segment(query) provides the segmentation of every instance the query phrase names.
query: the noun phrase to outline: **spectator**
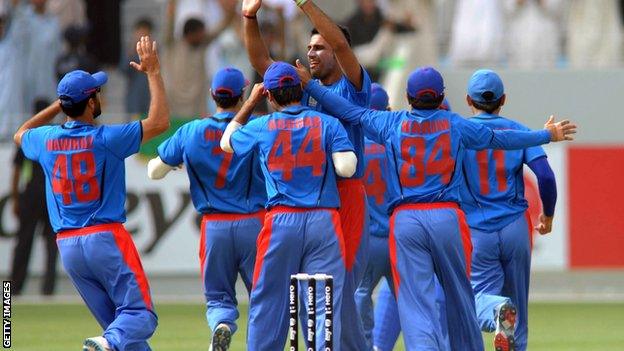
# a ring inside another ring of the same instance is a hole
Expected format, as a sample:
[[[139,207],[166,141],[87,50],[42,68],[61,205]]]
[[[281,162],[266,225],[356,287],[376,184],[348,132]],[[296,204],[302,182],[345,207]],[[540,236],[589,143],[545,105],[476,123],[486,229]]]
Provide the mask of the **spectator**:
[[[17,295],[22,293],[28,270],[30,256],[35,234],[39,228],[44,239],[47,252],[44,279],[41,289],[42,295],[52,295],[55,289],[57,252],[56,235],[51,227],[46,206],[45,191],[45,176],[39,163],[26,159],[21,149],[17,148],[13,162],[13,173],[12,190],[13,212],[19,220],[19,227],[16,235],[17,241],[14,249],[11,273],[11,280],[13,284],[13,293]],[[46,99],[37,99],[33,106],[35,114],[44,109],[50,104]],[[23,190],[18,189],[20,182],[25,183]]]
[[[85,0],[49,0],[49,9],[52,14],[58,17],[61,32],[64,33],[67,28],[71,26],[76,26],[84,28],[87,28],[86,11]]]
[[[55,65],[61,49],[61,37],[59,24],[57,18],[47,10],[47,0],[30,0],[31,6],[25,6],[23,2],[16,10],[16,16],[24,16],[26,23],[27,36],[24,43],[25,47],[24,62],[23,70],[25,70],[24,83],[24,106],[31,106],[36,98],[44,98],[51,100],[55,98],[56,85],[57,85]]]
[[[138,42],[142,36],[152,36],[153,24],[149,18],[141,18],[134,23],[134,34],[133,45],[127,50],[121,63],[120,67],[126,78],[126,87],[125,104],[126,112],[130,114],[142,114],[147,113],[149,108],[150,98],[148,83],[146,75],[133,69],[129,66],[129,62],[138,62],[139,58],[134,43]]]
[[[506,0],[505,5],[509,27],[509,34],[506,41],[508,49],[508,62],[511,67],[527,69],[542,68],[554,68],[560,55],[560,21],[563,15],[563,0]]]
[[[457,0],[450,47],[450,59],[453,65],[459,67],[468,67],[491,66],[500,64],[504,57],[504,34],[505,30],[504,23],[503,1],[493,0]]]
[[[165,46],[163,54],[163,73],[172,115],[180,117],[195,117],[206,114],[207,98],[207,77],[204,59],[207,46],[228,27],[234,17],[236,1],[228,1],[228,7],[223,9],[226,13],[216,30],[208,32],[203,21],[197,18],[190,18],[184,23],[182,40],[174,39],[174,25],[176,0],[169,0],[167,14],[167,21],[165,37]]]
[[[22,116],[26,113],[24,102],[23,91],[23,80],[24,69],[22,68],[23,60],[16,59],[20,54],[24,52],[24,46],[27,36],[25,16],[15,16],[16,7],[11,6],[4,7],[4,13],[0,15],[0,87],[5,87],[0,89],[0,139],[5,139],[12,135],[20,124]]]
[[[74,70],[83,70],[90,73],[94,73],[100,70],[97,61],[86,51],[86,29],[78,26],[68,26],[64,33],[65,44],[65,50],[58,59],[56,63],[56,69],[57,79],[60,81],[63,76],[67,73]]]
[[[622,46],[622,19],[618,0],[572,0],[569,14],[568,27],[568,56],[571,66],[575,68],[600,68],[615,67],[621,64]]]

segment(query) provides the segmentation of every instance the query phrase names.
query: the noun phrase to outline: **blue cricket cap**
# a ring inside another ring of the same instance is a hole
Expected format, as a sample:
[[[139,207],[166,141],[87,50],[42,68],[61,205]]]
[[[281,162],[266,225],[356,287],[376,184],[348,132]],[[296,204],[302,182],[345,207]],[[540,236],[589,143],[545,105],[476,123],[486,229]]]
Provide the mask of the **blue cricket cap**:
[[[92,75],[82,70],[75,70],[65,74],[65,75],[58,84],[57,91],[58,96],[63,106],[70,106],[75,103],[78,103],[85,100],[99,88],[106,83],[108,78],[106,73],[101,71]]]
[[[277,61],[270,65],[266,71],[264,75],[263,83],[265,89],[270,90],[278,88],[289,87],[300,85],[300,80],[295,68],[295,67],[285,62]]]
[[[434,99],[444,94],[444,84],[442,76],[439,72],[432,67],[426,66],[428,67],[422,67],[417,69],[410,74],[407,84],[407,94],[412,98],[428,100]]]
[[[468,94],[473,101],[484,103],[487,102],[492,102],[500,99],[504,94],[504,86],[502,80],[494,71],[487,69],[480,69],[475,72],[470,79],[468,85]]]
[[[245,87],[250,83],[245,78],[241,71],[233,67],[227,67],[220,70],[214,75],[211,86],[212,95],[218,97],[234,97],[241,96]]]
[[[376,110],[387,110],[389,103],[389,97],[387,93],[381,85],[377,83],[372,83],[371,88],[371,93],[370,108]]]

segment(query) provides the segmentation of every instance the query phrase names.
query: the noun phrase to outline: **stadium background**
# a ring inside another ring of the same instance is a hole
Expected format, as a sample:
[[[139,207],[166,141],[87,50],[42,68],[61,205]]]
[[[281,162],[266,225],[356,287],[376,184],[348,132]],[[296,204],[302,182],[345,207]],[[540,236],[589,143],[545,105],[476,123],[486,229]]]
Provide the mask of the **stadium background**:
[[[624,170],[624,120],[620,111],[621,95],[624,90],[624,66],[570,68],[563,54],[556,67],[544,69],[516,69],[503,66],[495,67],[504,80],[508,99],[502,114],[520,121],[531,128],[540,128],[550,114],[572,119],[579,124],[580,132],[576,142],[546,146],[546,150],[557,178],[558,200],[553,232],[547,236],[536,235],[535,239],[531,297],[532,301],[567,302],[607,301],[621,304],[624,299],[624,188],[619,181]],[[128,210],[127,224],[142,255],[144,266],[151,280],[156,302],[202,302],[197,268],[198,236],[197,216],[190,201],[186,173],[178,171],[159,182],[150,181],[146,174],[146,157],[139,155],[127,160]],[[440,60],[430,63],[441,69],[445,78],[447,95],[454,110],[463,115],[469,114],[465,101],[465,86],[473,68],[452,66],[445,55],[452,22],[454,1],[438,1],[437,10]],[[164,1],[115,0],[120,6],[121,47],[131,41],[132,25],[137,18],[148,15],[155,21],[155,39],[159,40],[166,5]],[[0,275],[6,277],[9,271],[16,221],[10,210],[10,172],[0,172]],[[105,123],[126,121],[135,117],[125,113],[123,102],[125,91],[124,80],[118,68],[111,65],[104,65],[111,78],[104,92],[106,103],[101,121]],[[35,280],[28,283],[26,293],[17,302],[42,303],[37,293],[38,279],[42,271],[44,253],[43,244],[38,238],[32,253],[30,271]],[[321,7],[338,20],[346,18],[355,8],[355,1],[316,0]],[[58,264],[59,273],[62,277],[53,302],[78,302],[79,298]],[[7,139],[6,131],[0,146],[0,163],[9,169],[15,148]],[[402,89],[390,90],[394,108],[405,108]],[[398,77],[406,77],[405,64],[390,66]],[[535,198],[535,183],[528,174],[528,196]],[[393,86],[404,87],[404,78],[391,80]],[[243,291],[239,289],[241,301],[246,301]],[[9,116],[0,116],[4,126]],[[620,316],[618,329],[624,324]]]

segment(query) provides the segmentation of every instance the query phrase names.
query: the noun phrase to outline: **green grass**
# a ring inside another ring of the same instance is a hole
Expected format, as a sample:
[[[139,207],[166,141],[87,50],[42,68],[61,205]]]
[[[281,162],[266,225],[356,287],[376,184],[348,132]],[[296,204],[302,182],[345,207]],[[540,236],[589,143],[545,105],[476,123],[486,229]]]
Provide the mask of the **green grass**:
[[[601,304],[535,303],[530,306],[530,335],[529,350],[534,351],[545,350],[552,351],[563,350],[567,351],[624,350],[624,304]],[[26,351],[55,351],[80,350],[81,342],[85,337],[98,335],[102,332],[85,306],[76,304],[43,304],[31,305],[18,303],[13,306],[13,350]],[[202,305],[174,304],[161,304],[156,307],[159,315],[159,327],[151,341],[152,348],[157,351],[177,350],[182,351],[207,350],[210,334],[204,318],[204,309]],[[241,326],[232,343],[232,350],[245,350],[244,337],[245,326]],[[486,350],[492,350],[490,336],[485,335]],[[246,319],[246,305],[241,317],[241,325]],[[403,345],[399,344],[395,350],[403,350]]]

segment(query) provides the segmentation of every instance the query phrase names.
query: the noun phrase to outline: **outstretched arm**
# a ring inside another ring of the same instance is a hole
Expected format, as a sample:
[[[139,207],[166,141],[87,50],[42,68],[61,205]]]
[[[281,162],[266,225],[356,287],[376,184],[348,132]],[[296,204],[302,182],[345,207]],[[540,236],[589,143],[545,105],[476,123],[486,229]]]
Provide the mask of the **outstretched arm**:
[[[537,177],[539,190],[543,211],[539,218],[540,223],[535,228],[539,233],[543,235],[551,232],[552,228],[552,224],[557,197],[557,190],[555,177],[546,157],[540,157],[528,163],[529,167]]]
[[[297,3],[310,20],[319,33],[329,44],[333,50],[337,60],[343,72],[349,81],[355,86],[357,90],[361,90],[363,83],[363,76],[361,66],[353,50],[341,30],[332,19],[328,16],[311,0],[298,0]]]
[[[242,10],[243,18],[243,23],[244,41],[250,62],[253,67],[260,76],[263,76],[268,67],[273,63],[273,59],[270,57],[270,53],[261,35],[257,19],[257,12],[260,8],[262,4],[262,0],[243,0]]]
[[[32,117],[21,126],[14,135],[14,141],[17,146],[21,147],[22,138],[25,132],[31,129],[43,126],[49,124],[55,117],[55,116],[61,112],[61,108],[60,101],[56,99],[53,103],[43,110],[39,112]]]
[[[150,36],[143,36],[137,43],[137,53],[140,59],[140,63],[132,62],[129,64],[138,71],[143,72],[147,75],[148,83],[151,99],[147,118],[141,121],[142,125],[143,133],[142,143],[145,143],[168,129],[170,125],[169,107],[165,91],[164,83],[161,74],[156,42],[150,40]]]

